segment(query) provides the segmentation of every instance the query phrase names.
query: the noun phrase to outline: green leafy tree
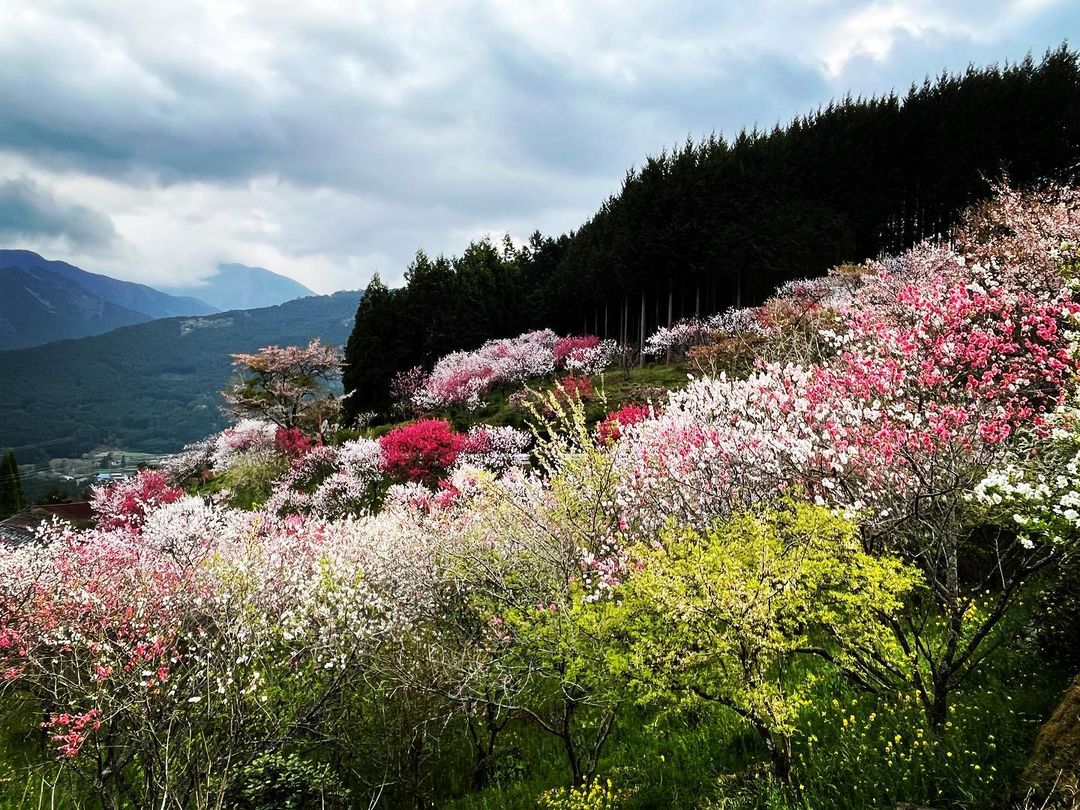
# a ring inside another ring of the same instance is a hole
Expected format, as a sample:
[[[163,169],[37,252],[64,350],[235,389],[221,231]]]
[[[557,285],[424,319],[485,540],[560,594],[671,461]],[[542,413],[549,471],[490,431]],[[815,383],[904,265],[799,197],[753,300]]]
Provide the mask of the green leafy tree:
[[[896,560],[866,554],[852,523],[823,508],[791,501],[777,508],[739,515],[705,533],[672,527],[657,543],[638,545],[631,550],[634,571],[608,603],[603,630],[622,642],[612,657],[612,669],[631,680],[643,702],[702,701],[726,707],[751,725],[768,749],[777,777],[787,783],[792,769],[791,737],[809,684],[806,667],[795,667],[797,657],[813,655],[845,668],[846,650],[860,649],[884,658],[898,656],[886,619],[899,613],[904,597],[918,582],[917,572]]]

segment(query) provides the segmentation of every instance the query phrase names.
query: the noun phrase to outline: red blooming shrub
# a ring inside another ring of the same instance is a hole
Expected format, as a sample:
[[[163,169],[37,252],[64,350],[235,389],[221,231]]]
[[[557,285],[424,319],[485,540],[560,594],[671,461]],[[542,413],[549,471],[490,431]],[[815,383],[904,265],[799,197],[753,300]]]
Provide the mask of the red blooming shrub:
[[[147,513],[157,506],[174,502],[184,494],[182,489],[169,486],[166,473],[162,471],[141,470],[135,477],[102,487],[94,487],[91,500],[92,506],[98,517],[99,527],[106,530],[117,529],[139,530]]]
[[[636,404],[631,403],[609,413],[597,428],[598,439],[601,444],[613,443],[621,437],[623,428],[627,427],[658,415],[660,411],[648,405]]]
[[[556,390],[561,398],[585,400],[590,399],[594,393],[594,389],[590,380],[586,377],[579,377],[572,375],[567,375],[558,381]]]
[[[278,427],[275,434],[275,445],[278,450],[288,457],[295,459],[305,455],[312,447],[311,443],[307,436],[298,428],[288,428]]]
[[[383,453],[382,468],[389,476],[434,486],[454,463],[464,447],[465,437],[455,431],[447,421],[438,419],[429,419],[413,423],[393,430],[379,440]]]
[[[493,440],[486,425],[480,425],[465,436],[462,447],[462,451],[468,454],[481,454],[490,452],[493,448]]]
[[[562,338],[556,342],[553,349],[553,353],[557,363],[562,363],[577,350],[591,349],[600,344],[600,338],[594,335],[583,335],[581,336],[573,336]]]

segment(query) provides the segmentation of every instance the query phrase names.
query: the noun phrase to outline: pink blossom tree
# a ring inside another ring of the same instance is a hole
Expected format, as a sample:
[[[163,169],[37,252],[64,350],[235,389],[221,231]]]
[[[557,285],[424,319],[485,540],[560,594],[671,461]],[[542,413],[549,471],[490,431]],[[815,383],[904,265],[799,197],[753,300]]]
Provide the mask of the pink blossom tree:
[[[266,419],[285,429],[300,428],[313,435],[322,433],[322,424],[337,419],[340,404],[331,387],[341,376],[342,353],[339,348],[324,345],[317,338],[304,347],[266,347],[253,354],[239,353],[232,356],[238,380],[223,392],[226,413],[238,418],[249,417]]]

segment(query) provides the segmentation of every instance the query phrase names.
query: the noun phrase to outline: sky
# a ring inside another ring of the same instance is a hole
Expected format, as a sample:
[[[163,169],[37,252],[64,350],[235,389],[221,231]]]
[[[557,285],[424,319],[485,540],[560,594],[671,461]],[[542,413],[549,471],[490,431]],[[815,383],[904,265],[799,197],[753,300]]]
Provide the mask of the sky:
[[[535,230],[555,236],[579,226],[619,187],[627,168],[685,139],[784,122],[846,93],[870,95],[908,87],[942,71],[1041,56],[1065,40],[1080,42],[1080,4],[1072,0],[905,0],[873,3],[850,0],[737,0],[642,2],[635,0],[498,0],[478,1],[192,0],[164,3],[147,0],[0,0],[0,247],[27,248],[96,272],[164,288],[197,282],[224,261],[260,266],[288,275],[320,293],[364,287],[375,272],[395,286],[416,250],[457,255],[470,240],[507,233],[520,242]]]

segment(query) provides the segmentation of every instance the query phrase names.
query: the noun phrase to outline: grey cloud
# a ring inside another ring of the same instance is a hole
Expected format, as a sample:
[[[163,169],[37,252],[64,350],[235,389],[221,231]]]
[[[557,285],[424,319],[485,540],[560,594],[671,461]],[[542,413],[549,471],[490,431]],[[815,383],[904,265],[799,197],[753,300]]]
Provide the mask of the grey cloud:
[[[272,213],[278,227],[263,233],[236,225],[236,243],[261,243],[291,258],[318,257],[351,266],[377,256],[384,277],[395,277],[417,247],[459,252],[467,235],[506,228],[520,234],[574,229],[618,186],[625,169],[651,153],[715,131],[731,136],[744,127],[770,128],[846,92],[881,93],[949,67],[1036,55],[1080,28],[1080,11],[1062,5],[1005,25],[1012,6],[1004,0],[959,0],[926,28],[886,30],[892,45],[886,54],[852,53],[836,75],[825,69],[819,46],[860,12],[891,5],[860,0],[761,0],[755,3],[623,3],[612,9],[572,2],[573,21],[556,30],[538,6],[464,1],[418,7],[406,18],[402,3],[346,5],[347,13],[326,12],[327,4],[233,3],[227,25],[212,12],[219,4],[194,2],[182,17],[169,18],[164,5],[125,0],[102,4],[59,1],[41,4],[38,25],[0,32],[0,148],[50,172],[53,186],[63,192],[65,175],[102,177],[126,189],[129,202],[168,187],[198,185],[211,207],[217,193],[243,214],[242,191],[258,178],[278,178],[281,203]],[[108,219],[82,208],[84,224],[97,218],[99,242],[116,238]],[[188,237],[177,213],[177,242]],[[515,13],[535,13],[538,21],[514,19]],[[224,259],[260,264],[239,254]]]
[[[58,198],[29,178],[22,177],[0,181],[0,239],[9,240],[47,238],[63,238],[72,250],[99,251],[113,245],[117,239],[117,233],[110,219],[100,213],[82,205],[68,202]]]

